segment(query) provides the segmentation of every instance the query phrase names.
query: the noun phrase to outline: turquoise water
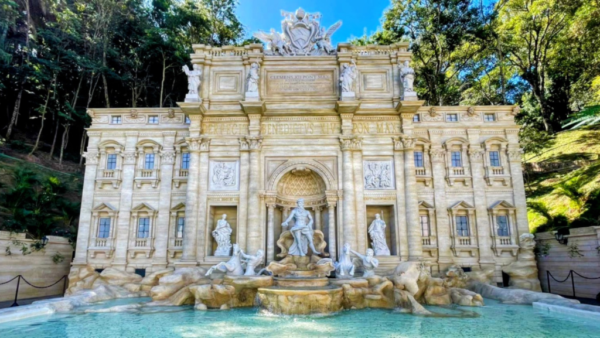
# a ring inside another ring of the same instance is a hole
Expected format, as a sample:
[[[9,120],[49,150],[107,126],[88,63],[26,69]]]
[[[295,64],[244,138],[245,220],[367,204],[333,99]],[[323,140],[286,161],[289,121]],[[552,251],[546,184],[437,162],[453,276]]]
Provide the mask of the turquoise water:
[[[530,306],[504,305],[492,300],[486,300],[486,306],[481,308],[461,308],[447,309],[436,307],[428,307],[432,312],[457,314],[467,310],[467,318],[423,317],[386,310],[377,309],[346,311],[336,315],[324,317],[278,317],[260,314],[258,310],[249,308],[224,311],[194,311],[191,306],[179,307],[145,307],[130,313],[85,313],[83,308],[72,314],[60,314],[34,318],[16,322],[0,324],[0,338],[25,337],[31,338],[78,337],[142,337],[146,338],[161,337],[263,337],[471,337],[598,337],[600,333],[600,324],[588,319],[536,310]],[[144,301],[149,299],[113,301],[94,306],[98,308]]]

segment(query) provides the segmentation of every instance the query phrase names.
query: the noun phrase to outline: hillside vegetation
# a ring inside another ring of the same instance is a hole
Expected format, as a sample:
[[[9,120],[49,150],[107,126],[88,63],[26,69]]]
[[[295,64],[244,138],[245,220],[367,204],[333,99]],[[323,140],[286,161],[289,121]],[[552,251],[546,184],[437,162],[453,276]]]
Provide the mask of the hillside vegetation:
[[[554,142],[544,149],[537,155],[525,155],[525,161],[529,164],[537,163],[539,166],[552,167],[548,164],[559,164],[563,168],[550,169],[536,174],[530,169],[526,171],[526,188],[528,207],[528,213],[530,230],[534,231],[557,230],[561,228],[581,227],[600,224],[600,130],[579,130],[558,133]]]

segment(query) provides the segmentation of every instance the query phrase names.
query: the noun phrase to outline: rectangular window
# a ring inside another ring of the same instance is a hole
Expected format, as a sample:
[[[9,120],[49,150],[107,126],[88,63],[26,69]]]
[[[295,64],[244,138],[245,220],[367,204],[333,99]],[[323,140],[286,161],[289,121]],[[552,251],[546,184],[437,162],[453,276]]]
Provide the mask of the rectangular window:
[[[429,216],[425,215],[421,215],[420,218],[420,223],[423,237],[428,237],[431,235],[430,232]]]
[[[495,114],[491,113],[487,113],[485,114],[484,115],[484,121],[487,122],[493,122],[497,119],[495,119]]]
[[[147,238],[149,237],[150,227],[150,223],[149,218],[140,218],[139,217],[137,238]]]
[[[190,159],[190,153],[189,153],[185,152],[187,153],[182,153],[181,164],[181,169],[189,169]]]
[[[107,162],[106,169],[111,170],[112,170],[116,169],[117,161],[117,155],[115,154],[108,154],[107,158]]]
[[[155,155],[154,153],[150,153],[145,155],[144,169],[154,169]]]
[[[159,123],[159,119],[158,116],[154,115],[150,116],[149,115],[148,123],[151,124],[157,124]]]
[[[185,124],[191,124],[191,121],[189,117],[187,115],[185,118]]]
[[[177,226],[176,237],[179,238],[183,238],[183,233],[184,229],[185,219],[184,217],[181,217],[177,218]]]
[[[496,219],[498,230],[498,236],[509,236],[509,229],[508,216],[504,215],[498,215]]]
[[[413,117],[413,122],[417,123],[420,122],[420,114],[415,114]]]
[[[489,152],[490,164],[492,166],[497,167],[501,166],[500,158],[499,154],[500,155],[498,151],[491,151]]]
[[[458,114],[452,113],[454,114],[447,114],[446,117],[446,121],[449,122],[457,122],[458,120]]]
[[[110,234],[110,218],[100,218],[99,222],[98,233],[98,238],[108,238]]]
[[[456,216],[456,227],[457,235],[461,237],[469,237],[470,235],[468,220],[468,216]]]
[[[111,119],[111,124],[121,124],[121,116],[112,116]]]
[[[453,151],[451,154],[451,163],[452,167],[462,167],[462,159],[461,152],[459,151]]]
[[[414,161],[415,167],[422,168],[424,167],[423,152],[417,152],[414,152]]]

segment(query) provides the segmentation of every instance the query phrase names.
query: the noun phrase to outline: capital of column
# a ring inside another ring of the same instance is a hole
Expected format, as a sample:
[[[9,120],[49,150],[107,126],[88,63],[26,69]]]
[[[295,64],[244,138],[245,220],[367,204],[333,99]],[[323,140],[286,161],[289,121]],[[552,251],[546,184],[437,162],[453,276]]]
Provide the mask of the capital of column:
[[[470,158],[471,162],[482,162],[483,158],[485,152],[482,150],[480,146],[470,145],[468,149],[468,154]]]
[[[404,150],[410,150],[414,149],[415,144],[416,140],[415,138],[407,136],[402,136],[400,139],[403,145]]]
[[[429,152],[430,152],[432,162],[437,163],[444,163],[445,157],[445,153],[447,152],[441,148],[434,148],[432,147]]]
[[[507,150],[507,154],[510,162],[520,162],[522,159],[522,155],[524,152],[522,148],[520,148],[516,145],[509,145]]]
[[[85,165],[98,165],[99,161],[99,153],[97,152],[85,152],[83,155],[84,158],[86,158]]]
[[[262,148],[262,137],[258,136],[248,136],[244,138],[240,138],[240,150],[250,150],[248,151],[253,152],[260,151]]]
[[[123,151],[122,156],[124,160],[124,164],[135,164],[137,153],[134,151],[129,151],[128,152],[124,152]]]
[[[209,150],[209,146],[211,141],[209,138],[205,137],[188,137],[187,136],[186,141],[188,145],[188,149],[192,152],[208,152]]]
[[[174,164],[175,160],[175,152],[173,151],[161,151],[160,153],[161,159],[161,163],[164,164]]]
[[[343,151],[361,151],[362,149],[362,138],[354,136],[342,136],[344,137],[340,137],[341,149]]]

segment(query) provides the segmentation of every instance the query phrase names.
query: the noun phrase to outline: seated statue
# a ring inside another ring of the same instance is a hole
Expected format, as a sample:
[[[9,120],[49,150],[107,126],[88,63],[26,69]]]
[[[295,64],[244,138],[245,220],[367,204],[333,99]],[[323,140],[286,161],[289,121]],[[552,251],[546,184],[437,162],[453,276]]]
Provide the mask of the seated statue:
[[[309,246],[315,256],[321,254],[315,247],[313,241],[313,219],[310,213],[304,207],[304,201],[302,198],[297,200],[297,207],[292,210],[286,220],[282,224],[283,227],[287,227],[290,220],[294,219],[295,223],[293,227],[289,230],[294,238],[292,246],[289,249],[289,254],[295,256],[307,256]]]
[[[335,265],[336,269],[336,278],[350,278],[354,276],[355,270],[355,266],[351,258],[351,252],[350,243],[345,243],[343,250],[340,255],[340,261]]]
[[[263,263],[264,255],[264,251],[259,249],[256,254],[255,256],[249,255],[240,250],[240,254],[242,258],[244,263],[246,263],[246,269],[244,275],[247,276],[252,276],[256,275],[256,273],[255,269]]]
[[[363,271],[363,277],[370,277],[375,276],[375,268],[377,268],[380,262],[374,257],[374,253],[373,249],[369,248],[366,251],[366,255],[362,255],[354,250],[350,250],[351,253],[359,258],[356,262],[362,267]]]
[[[238,244],[233,244],[233,254],[230,259],[226,262],[221,262],[213,266],[207,271],[206,276],[209,276],[216,270],[223,272],[230,276],[239,276],[244,274],[244,272],[240,256],[241,256],[241,251]]]

